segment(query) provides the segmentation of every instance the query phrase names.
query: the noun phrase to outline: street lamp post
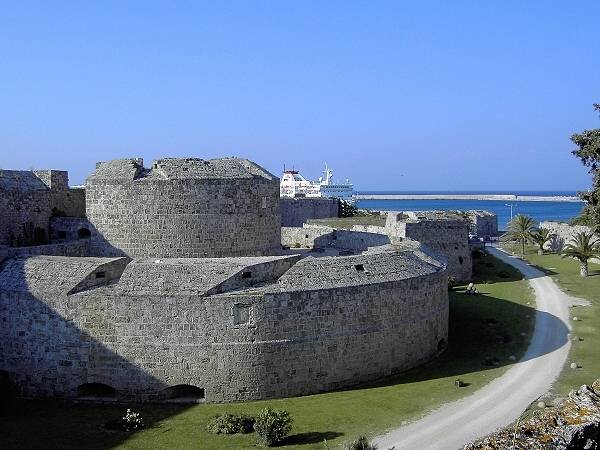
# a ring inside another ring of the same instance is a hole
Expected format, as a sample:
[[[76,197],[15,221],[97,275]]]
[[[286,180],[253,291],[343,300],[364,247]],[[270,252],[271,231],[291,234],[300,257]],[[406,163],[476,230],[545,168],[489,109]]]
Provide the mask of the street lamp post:
[[[510,220],[512,223],[513,215],[513,206],[515,205],[511,204],[506,204],[504,205],[510,207]]]

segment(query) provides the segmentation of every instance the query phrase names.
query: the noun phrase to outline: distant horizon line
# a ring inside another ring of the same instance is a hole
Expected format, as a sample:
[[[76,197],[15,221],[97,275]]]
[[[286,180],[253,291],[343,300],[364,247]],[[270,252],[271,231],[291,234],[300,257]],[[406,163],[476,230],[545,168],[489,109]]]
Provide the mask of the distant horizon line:
[[[556,195],[558,193],[572,193],[585,192],[585,189],[558,189],[554,190],[546,189],[505,189],[483,190],[470,190],[466,189],[450,190],[421,190],[417,189],[413,190],[400,190],[378,189],[360,189],[353,191],[358,194],[369,194],[373,193],[381,194],[385,193],[394,194],[439,194],[443,193],[460,194],[510,194],[535,193],[552,193]]]

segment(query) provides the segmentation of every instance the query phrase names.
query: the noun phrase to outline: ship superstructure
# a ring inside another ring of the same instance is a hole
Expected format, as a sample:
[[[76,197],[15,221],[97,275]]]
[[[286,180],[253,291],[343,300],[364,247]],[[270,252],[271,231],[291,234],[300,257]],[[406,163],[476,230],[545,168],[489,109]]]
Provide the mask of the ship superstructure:
[[[324,176],[320,177],[318,181],[314,182],[307,180],[296,170],[284,170],[280,184],[280,195],[283,197],[316,197],[337,198],[348,201],[353,201],[353,185],[348,179],[344,182],[333,182],[333,171],[326,166],[323,172]]]

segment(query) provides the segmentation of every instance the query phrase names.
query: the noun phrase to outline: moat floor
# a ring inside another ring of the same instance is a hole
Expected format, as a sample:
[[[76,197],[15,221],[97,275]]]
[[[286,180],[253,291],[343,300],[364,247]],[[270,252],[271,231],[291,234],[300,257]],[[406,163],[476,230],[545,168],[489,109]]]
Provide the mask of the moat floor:
[[[362,434],[373,436],[423,414],[440,405],[472,393],[502,374],[514,363],[509,357],[520,358],[528,345],[534,322],[533,295],[525,280],[513,268],[490,256],[483,256],[474,260],[475,281],[481,294],[474,296],[464,295],[464,286],[451,291],[449,347],[441,356],[431,363],[396,377],[356,389],[289,399],[222,405],[205,404],[186,407],[182,405],[118,405],[78,404],[56,401],[18,401],[3,413],[0,447],[4,449],[21,448],[63,448],[67,449],[150,448],[246,449],[255,447],[254,434],[225,436],[209,434],[204,428],[212,415],[227,412],[253,414],[265,406],[287,409],[295,419],[291,435],[281,444],[284,449],[324,449],[325,439],[331,449]],[[128,407],[140,412],[147,425],[146,429],[135,433],[109,431],[104,428],[105,422],[120,418]],[[461,388],[454,387],[458,377],[467,385]]]

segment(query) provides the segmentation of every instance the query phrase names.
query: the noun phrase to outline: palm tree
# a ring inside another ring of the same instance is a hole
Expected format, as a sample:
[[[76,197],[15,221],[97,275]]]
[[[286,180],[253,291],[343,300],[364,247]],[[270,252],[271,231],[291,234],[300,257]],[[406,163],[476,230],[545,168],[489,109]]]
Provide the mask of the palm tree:
[[[594,236],[593,232],[578,232],[563,249],[562,254],[562,258],[571,257],[579,260],[580,264],[580,274],[583,278],[588,276],[588,260],[594,258],[600,258],[600,240]]]
[[[531,238],[535,223],[532,218],[518,213],[510,222],[508,228],[508,232],[503,235],[503,238],[521,242],[522,250],[523,255],[525,252],[525,245]]]
[[[551,239],[551,235],[549,230],[545,228],[540,228],[531,234],[531,240],[539,247],[538,252],[539,256],[544,254],[544,245]]]

